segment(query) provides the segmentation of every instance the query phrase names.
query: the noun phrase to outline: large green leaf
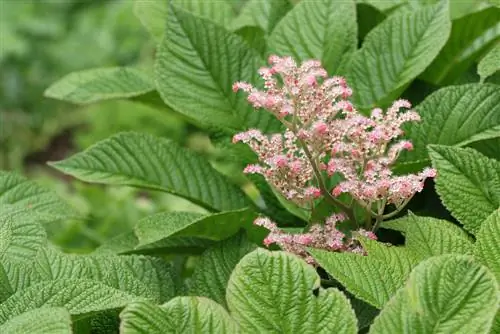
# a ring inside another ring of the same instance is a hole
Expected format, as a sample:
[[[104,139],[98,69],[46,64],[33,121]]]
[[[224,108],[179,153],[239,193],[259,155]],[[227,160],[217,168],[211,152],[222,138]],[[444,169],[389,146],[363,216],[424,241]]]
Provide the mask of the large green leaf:
[[[226,287],[230,276],[233,270],[242,257],[254,249],[256,247],[248,241],[243,233],[240,233],[229,239],[223,241],[205,251],[198,261],[191,279],[190,294],[197,296],[202,296],[210,298],[222,305],[226,306]]]
[[[48,282],[41,282],[33,285],[23,290],[17,292],[0,305],[0,324],[5,323],[9,319],[32,309],[44,307],[64,307],[73,315],[83,315],[96,312],[121,308],[131,302],[143,299],[110,287],[102,283],[90,280],[76,279],[69,280],[56,280]]]
[[[197,16],[205,18],[210,20],[222,26],[228,26],[233,19],[234,13],[231,4],[226,0],[213,1],[199,0],[175,0],[171,2],[179,8],[181,8]]]
[[[474,255],[494,273],[499,283],[500,283],[500,256],[499,258],[500,250],[500,209],[497,209],[484,221],[478,234],[477,233],[477,238],[474,251]]]
[[[358,105],[364,108],[373,107],[377,105],[386,105],[403,91],[405,87],[427,67],[437,55],[447,40],[451,27],[447,2],[445,1],[437,5],[427,6],[408,12],[392,15],[368,33],[361,49],[353,55],[347,73],[348,84],[353,88],[354,93],[353,98]]]
[[[422,75],[422,78],[432,83],[440,85],[451,84],[476,61],[478,57],[484,50],[490,46],[492,42],[500,37],[500,8],[489,8],[480,12],[474,13],[453,21],[451,33],[447,43],[437,57]]]
[[[251,0],[246,2],[241,10],[240,14],[232,21],[230,26],[231,30],[239,30],[245,27],[260,27],[268,36],[273,30],[277,24],[292,7],[292,6],[289,0],[275,0],[269,1],[255,0]]]
[[[231,185],[227,179],[210,166],[207,161],[183,148],[171,141],[145,134],[127,132],[118,134],[96,144],[85,151],[77,154],[65,160],[49,164],[59,170],[87,182],[132,186],[165,191],[183,197],[211,210],[223,211],[242,208],[248,204],[243,192],[235,186]]]
[[[38,214],[38,220],[42,222],[59,220],[65,218],[76,217],[76,213],[70,206],[57,196],[55,192],[44,188],[36,183],[25,178],[16,173],[12,172],[0,171],[0,205],[8,204],[9,205],[14,205],[20,208],[25,208],[33,210]]]
[[[247,209],[242,210],[228,211],[209,215],[205,215],[189,212],[165,212],[146,217],[138,222],[134,229],[135,233],[139,240],[139,247],[154,243],[167,238],[179,236],[190,237],[198,237],[213,240],[222,240],[238,232],[239,229],[249,225],[256,217],[255,213]]]
[[[350,53],[356,50],[357,44],[357,34],[356,13],[354,0],[336,2],[328,0],[302,0],[278,23],[269,40],[269,52],[283,56],[291,56],[298,60],[316,59],[320,60],[327,71],[333,75],[338,71],[344,57],[348,57]]]
[[[500,42],[498,42],[481,60],[478,65],[478,73],[481,77],[481,81],[483,81],[487,78],[492,75],[496,72],[500,70]]]
[[[443,203],[453,216],[463,224],[465,229],[474,234],[478,232],[483,221],[500,206],[500,162],[486,157],[471,148],[459,148],[435,145],[430,145],[429,150],[433,165],[437,170],[436,189]]]
[[[370,334],[401,333],[452,333],[456,334],[489,333],[492,323],[500,302],[500,294],[494,277],[486,268],[473,261],[471,257],[455,255],[443,255],[438,257],[433,257],[419,264],[411,274],[405,286],[393,297],[375,320],[370,330]]]
[[[124,309],[120,315],[121,320],[120,333],[127,334],[137,334],[141,333],[148,334],[189,333],[220,333],[235,334],[239,332],[236,324],[226,311],[218,304],[206,298],[200,297],[178,297],[165,304],[160,306],[155,305],[145,302],[138,302],[130,304]]]
[[[19,315],[11,319],[2,325],[0,327],[0,332],[4,334],[19,334],[23,333],[36,334],[69,334],[73,333],[71,323],[71,317],[69,313],[66,309],[62,308],[49,307],[47,308],[34,309]]]
[[[122,98],[126,98],[138,96],[154,90],[154,84],[150,74],[137,68],[121,67],[115,67],[113,68],[100,68],[71,73],[50,86],[43,94],[47,97],[79,104],[86,104],[106,100]]]
[[[464,146],[474,142],[500,136],[500,91],[496,85],[488,84],[468,84],[466,85],[445,87],[428,96],[416,109],[422,118],[421,122],[411,124],[405,128],[406,136],[413,141],[414,150],[404,153],[401,157],[398,167],[407,170],[416,171],[430,162],[426,149],[427,144],[438,144],[452,146]]]
[[[239,323],[242,333],[356,333],[356,318],[348,300],[338,289],[320,289],[320,279],[313,267],[308,265],[296,256],[283,252],[270,252],[262,249],[258,249],[244,257],[238,264],[231,275],[227,289],[227,303],[232,316]],[[318,288],[317,294],[312,293]]]
[[[338,253],[315,249],[309,249],[310,253],[320,265],[324,269],[332,276],[344,286],[347,290],[358,298],[380,309],[381,309],[394,294],[405,282],[416,261],[412,255],[406,248],[387,245],[370,240],[364,240],[364,244],[368,254],[367,256],[360,255],[352,253]]]
[[[114,288],[136,296],[141,296],[158,302],[165,301],[173,297],[175,293],[173,281],[170,270],[170,265],[162,260],[141,256],[80,255],[66,254],[59,252],[49,247],[39,251],[35,264],[35,269],[41,280],[46,281],[68,279],[88,279],[101,282]]]
[[[165,37],[160,46],[157,54],[155,68],[157,88],[165,102],[177,111],[206,126],[225,127],[234,130],[256,127],[265,131],[278,129],[281,125],[270,113],[254,111],[252,106],[247,103],[244,93],[236,94],[232,91],[232,84],[237,81],[256,82],[258,68],[262,62],[257,52],[250,48],[240,37],[229,32],[208,20],[197,17],[172,5],[169,15]]]

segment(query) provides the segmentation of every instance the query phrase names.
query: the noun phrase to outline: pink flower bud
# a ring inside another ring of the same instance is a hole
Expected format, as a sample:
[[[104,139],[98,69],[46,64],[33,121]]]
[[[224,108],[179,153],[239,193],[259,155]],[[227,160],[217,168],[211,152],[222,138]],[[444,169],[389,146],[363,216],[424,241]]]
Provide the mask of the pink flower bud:
[[[327,133],[328,129],[328,128],[327,124],[321,121],[314,123],[313,128],[315,133],[319,135],[323,135]]]

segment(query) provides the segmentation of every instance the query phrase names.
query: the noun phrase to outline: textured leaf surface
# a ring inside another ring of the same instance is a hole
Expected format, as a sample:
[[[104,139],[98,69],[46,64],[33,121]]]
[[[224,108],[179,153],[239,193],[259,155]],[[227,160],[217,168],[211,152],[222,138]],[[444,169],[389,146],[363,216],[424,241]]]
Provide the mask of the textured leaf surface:
[[[109,286],[133,295],[145,297],[158,302],[165,301],[173,297],[175,293],[173,280],[171,275],[170,266],[163,260],[134,255],[124,256],[78,255],[61,253],[51,248],[46,248],[40,251],[36,259],[35,267],[40,279],[45,281],[69,279],[88,279],[101,282]]]
[[[227,289],[227,303],[232,316],[240,326],[243,333],[357,333],[355,315],[347,298],[339,291],[335,289],[324,290],[319,287],[319,277],[313,267],[293,255],[283,252],[273,252],[259,249],[247,255],[240,261],[231,275]],[[314,289],[319,289],[317,295],[312,294]]]
[[[216,303],[206,298],[200,297],[177,297],[166,304],[159,306],[144,302],[138,302],[130,304],[124,309],[120,315],[121,320],[120,333],[127,334],[137,334],[141,333],[148,334],[189,333],[220,333],[235,334],[239,332],[236,324],[222,307]]]
[[[0,205],[6,204],[13,205],[23,208],[28,208],[37,212],[39,215],[39,221],[51,221],[71,217],[75,217],[75,213],[68,204],[58,197],[56,193],[46,189],[36,183],[25,178],[16,173],[12,172],[0,171]]]
[[[491,45],[492,42],[500,37],[500,8],[489,8],[482,11],[468,15],[462,18],[453,21],[450,37],[440,53],[422,75],[425,80],[439,85],[450,84],[469,68],[482,52]]]
[[[0,327],[0,332],[4,334],[19,334],[23,333],[36,334],[69,334],[73,333],[71,323],[71,317],[68,311],[63,308],[42,308],[28,311],[9,320]]]
[[[244,27],[260,27],[267,35],[272,32],[276,25],[292,7],[291,3],[287,0],[275,0],[271,1],[251,0],[246,2],[241,10],[240,14],[232,21],[230,26],[231,30],[238,30]]]
[[[113,68],[100,68],[71,73],[50,86],[43,94],[47,97],[79,104],[85,104],[105,100],[138,96],[154,90],[154,85],[151,77],[148,73],[136,68],[118,67]]]
[[[486,157],[474,150],[469,148],[464,149],[444,146],[430,145],[429,150],[433,165],[438,171],[436,181],[436,189],[443,203],[453,216],[463,224],[465,229],[474,234],[478,232],[483,221],[494,211],[500,207],[500,162]]]
[[[157,88],[165,102],[177,111],[199,122],[205,126],[225,127],[235,130],[255,127],[265,131],[278,129],[281,125],[270,113],[254,111],[252,106],[248,104],[243,93],[235,94],[232,90],[232,84],[237,81],[257,82],[257,69],[263,64],[256,51],[250,48],[240,37],[230,33],[221,27],[209,21],[195,16],[176,7],[172,7],[167,25],[166,36],[159,48],[155,66]]]
[[[248,241],[243,233],[241,233],[229,239],[223,241],[205,251],[198,261],[191,279],[190,295],[208,297],[226,307],[226,289],[229,278],[233,270],[242,257],[254,249],[256,247]]]
[[[75,279],[69,280],[56,280],[49,282],[42,282],[32,285],[26,289],[17,292],[0,305],[0,324],[4,323],[9,319],[32,309],[44,307],[64,307],[73,315],[80,315],[107,310],[120,308],[140,298],[110,287],[102,283],[89,280]]]
[[[172,3],[176,6],[197,16],[205,18],[210,20],[222,26],[227,26],[232,20],[234,15],[232,7],[229,2],[225,0],[217,1],[195,0],[174,0]]]
[[[190,212],[168,212],[156,214],[145,218],[138,222],[134,230],[139,240],[139,247],[156,242],[170,237],[181,236],[199,237],[214,240],[222,240],[236,233],[246,224],[251,224],[256,215],[249,210],[245,209],[244,210],[230,211],[218,213],[210,215],[203,215]]]
[[[400,168],[406,168],[414,171],[418,170],[421,166],[430,163],[426,148],[427,144],[438,144],[452,146],[463,146],[477,141],[500,136],[500,91],[497,86],[488,84],[468,84],[466,85],[445,87],[428,96],[416,109],[422,120],[405,128],[406,136],[413,141],[414,150],[404,153],[400,159]]]
[[[492,274],[486,268],[473,261],[471,257],[452,255],[444,255],[426,260],[416,267],[405,286],[389,302],[376,319],[370,330],[372,334],[391,333],[461,333],[465,334],[474,333],[488,333],[500,302],[498,286]]]
[[[336,74],[344,57],[357,49],[357,34],[356,13],[354,0],[345,1],[315,0],[302,0],[278,23],[268,42],[270,52],[282,56],[292,56],[296,60],[318,59],[331,75]]]
[[[492,75],[500,69],[500,41],[487,53],[487,55],[482,58],[478,65],[478,73],[481,77],[481,81],[483,81],[487,78]]]
[[[407,249],[401,247],[389,246],[373,241],[365,240],[364,243],[369,256],[364,256],[352,253],[337,253],[314,249],[309,250],[311,254],[321,266],[325,270],[344,286],[347,290],[358,298],[380,309],[385,305],[385,304],[405,282],[411,270],[415,264],[415,260]]]
[[[407,84],[421,73],[432,61],[446,42],[451,28],[447,2],[391,16],[373,29],[366,37],[361,49],[353,55],[348,71],[347,79],[354,92],[353,98],[357,104],[365,108],[387,104],[401,93]]]
[[[475,246],[474,255],[494,273],[499,283],[500,283],[500,256],[499,258],[500,250],[500,209],[498,209],[488,217],[482,225],[477,237]]]
[[[168,140],[145,134],[129,132],[118,134],[96,144],[88,149],[65,160],[50,164],[65,173],[87,182],[120,185],[127,185],[165,191],[185,198],[212,210],[229,210],[243,208],[246,204],[245,196],[241,190],[230,184],[227,179],[210,166],[204,159]]]

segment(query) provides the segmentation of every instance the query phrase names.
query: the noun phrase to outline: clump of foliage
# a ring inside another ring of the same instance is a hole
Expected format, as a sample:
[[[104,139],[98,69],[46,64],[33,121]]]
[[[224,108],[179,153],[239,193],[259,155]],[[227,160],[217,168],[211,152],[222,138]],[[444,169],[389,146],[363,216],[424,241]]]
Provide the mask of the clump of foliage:
[[[486,2],[422,1],[379,2],[375,1],[301,1],[296,5],[285,0],[245,2],[237,15],[229,1],[180,1],[136,3],[135,12],[157,43],[153,70],[134,67],[102,68],[69,74],[47,89],[46,96],[80,104],[116,99],[135,99],[161,110],[170,109],[207,132],[220,159],[216,162],[171,140],[138,132],[120,132],[64,160],[50,163],[51,167],[85,182],[134,187],[173,194],[197,204],[202,210],[155,213],[139,220],[132,231],[119,234],[88,255],[65,254],[47,242],[44,226],[79,216],[73,208],[44,188],[12,172],[0,173],[0,292],[0,330],[4,332],[83,332],[164,333],[186,332],[213,333],[494,333],[499,331],[500,229],[500,90],[494,74],[499,65],[493,61],[500,34],[500,9]],[[248,185],[242,187],[220,162],[229,163],[246,173]],[[251,197],[248,184],[259,192]],[[262,67],[270,54],[270,68]]]

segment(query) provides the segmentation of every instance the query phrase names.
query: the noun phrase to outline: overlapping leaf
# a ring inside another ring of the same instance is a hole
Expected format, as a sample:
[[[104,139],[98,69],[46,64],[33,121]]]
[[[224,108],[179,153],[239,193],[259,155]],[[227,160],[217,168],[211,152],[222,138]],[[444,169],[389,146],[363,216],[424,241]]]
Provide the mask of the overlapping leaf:
[[[197,155],[186,150],[171,141],[145,134],[129,132],[118,134],[96,144],[88,149],[65,160],[50,164],[61,171],[84,181],[98,183],[118,185],[127,185],[165,191],[183,197],[209,209],[219,211],[243,208],[247,204],[245,196],[241,190],[232,185],[203,159]]]
[[[34,309],[16,316],[0,326],[0,332],[4,334],[19,334],[23,333],[36,334],[69,334],[73,333],[71,323],[71,317],[69,312],[65,308],[51,307],[46,308]]]
[[[365,108],[387,104],[401,93],[404,88],[428,66],[437,55],[446,42],[450,31],[450,25],[448,6],[446,1],[436,5],[428,6],[409,12],[392,15],[377,26],[367,35],[361,49],[353,55],[347,74],[348,83],[353,89],[354,93],[353,98],[358,105]]]
[[[240,38],[208,20],[197,17],[172,5],[170,9],[165,38],[160,45],[156,59],[155,71],[157,88],[165,102],[176,110],[205,126],[225,127],[234,130],[239,130],[249,128],[259,128],[265,131],[280,129],[280,124],[270,113],[262,112],[255,112],[246,100],[244,94],[235,94],[232,90],[233,83],[237,81],[257,82],[257,68],[263,65],[259,55]]]
[[[494,277],[485,267],[473,261],[471,257],[455,255],[444,255],[428,259],[417,266],[410,276],[406,284],[387,304],[375,321],[370,330],[372,334],[413,332],[411,333],[461,333],[465,334],[474,333],[489,333],[492,323],[500,302],[500,293]]]
[[[121,321],[120,332],[124,334],[137,334],[141,333],[148,334],[189,333],[220,333],[235,334],[239,332],[236,324],[222,307],[216,303],[206,298],[200,297],[178,297],[161,306],[154,305],[146,302],[138,302],[130,304],[124,309],[120,315]]]
[[[291,3],[287,0],[262,1],[260,0],[251,0],[246,2],[241,10],[240,14],[231,23],[230,28],[235,31],[247,27],[259,27],[267,36],[272,32],[276,25],[292,7]]]
[[[270,52],[282,56],[291,56],[298,61],[313,59],[321,60],[322,64],[331,75],[336,74],[340,67],[343,59],[356,50],[357,42],[357,30],[355,4],[354,0],[335,2],[328,0],[315,1],[303,0],[292,9],[277,25],[268,42]]]
[[[433,165],[437,170],[436,189],[443,203],[453,216],[463,224],[465,229],[474,234],[479,232],[481,224],[491,213],[500,207],[500,162],[486,157],[471,148],[458,148],[435,145],[430,145],[429,150]]]
[[[409,152],[405,152],[400,159],[399,168],[414,171],[429,163],[429,159],[426,149],[427,144],[437,144],[453,146],[464,146],[474,142],[500,136],[500,91],[497,86],[488,84],[469,84],[465,85],[445,87],[428,96],[416,109],[422,119],[419,123],[414,123],[405,128],[406,136],[411,139],[415,149]]]
[[[324,290],[319,287],[319,277],[313,268],[295,256],[284,252],[271,252],[259,249],[247,255],[240,261],[231,275],[227,289],[227,304],[232,315],[244,333],[268,333],[272,332],[297,333],[311,332],[318,333],[356,333],[356,318],[348,300],[338,289],[330,289]],[[314,289],[319,289],[316,296],[312,293]]]
[[[478,65],[478,73],[481,77],[481,81],[483,81],[487,78],[492,75],[496,72],[500,70],[500,42],[498,42],[481,60]]]
[[[500,209],[496,209],[481,225],[481,228],[478,234],[475,246],[474,255],[494,273],[499,283],[500,283],[500,256],[499,258],[500,250]]]
[[[86,104],[104,100],[134,97],[153,91],[155,87],[150,74],[137,68],[125,67],[115,67],[113,68],[99,68],[78,72],[74,72],[69,74],[50,86],[43,94],[47,97],[79,104]]]

